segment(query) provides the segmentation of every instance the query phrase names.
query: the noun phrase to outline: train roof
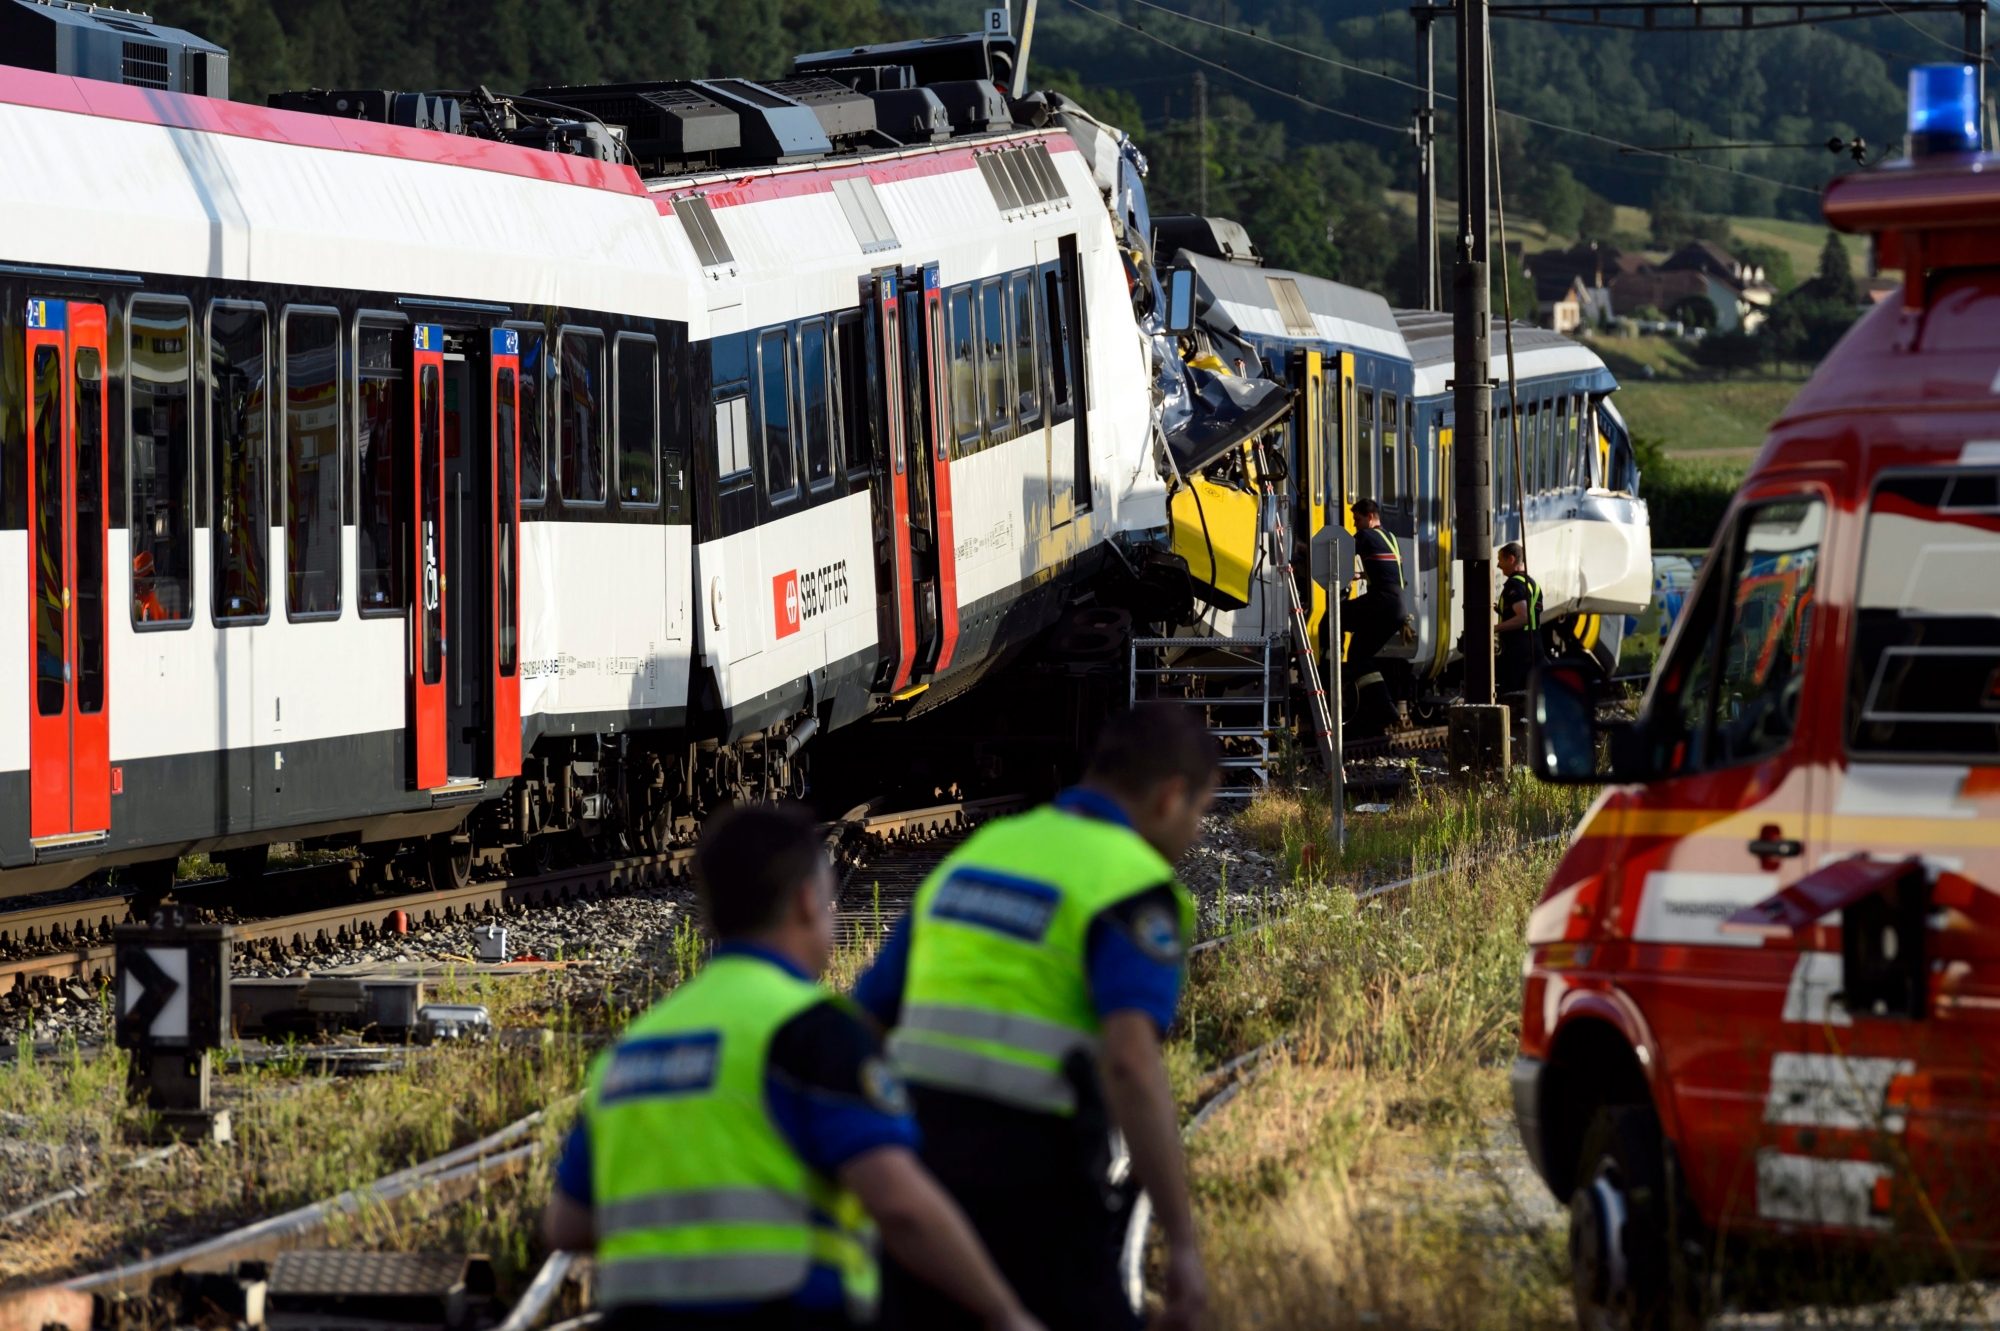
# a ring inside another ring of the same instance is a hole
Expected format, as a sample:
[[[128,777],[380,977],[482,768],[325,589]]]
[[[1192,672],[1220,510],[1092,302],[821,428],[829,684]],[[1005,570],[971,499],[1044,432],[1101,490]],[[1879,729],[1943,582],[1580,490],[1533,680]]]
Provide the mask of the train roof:
[[[1600,380],[1590,387],[1608,393],[1618,385],[1603,361],[1586,346],[1560,333],[1516,320],[1512,325],[1516,375],[1523,378],[1578,374]],[[1418,396],[1443,394],[1454,364],[1453,315],[1442,311],[1399,309],[1393,312],[1416,371]],[[1507,369],[1505,360],[1507,323],[1502,317],[1492,319],[1490,351],[1494,379],[1504,382]]]
[[[1192,267],[1214,301],[1206,317],[1213,322],[1224,322],[1240,333],[1283,339],[1314,338],[1406,359],[1408,352],[1389,302],[1371,292],[1305,274],[1233,263],[1183,250],[1178,258]],[[1287,310],[1295,294],[1303,304]],[[1311,321],[1308,329],[1300,320],[1301,312]]]

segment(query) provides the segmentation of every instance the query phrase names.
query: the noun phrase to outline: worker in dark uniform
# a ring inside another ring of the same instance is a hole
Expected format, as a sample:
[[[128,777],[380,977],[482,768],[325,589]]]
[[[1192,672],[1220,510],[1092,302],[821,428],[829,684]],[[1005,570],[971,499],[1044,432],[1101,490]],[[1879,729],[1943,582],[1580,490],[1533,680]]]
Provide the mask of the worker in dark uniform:
[[[1364,595],[1341,606],[1343,631],[1349,636],[1345,674],[1354,697],[1353,730],[1356,735],[1378,735],[1386,732],[1396,721],[1394,695],[1384,672],[1390,667],[1378,656],[1390,640],[1401,633],[1407,621],[1402,598],[1403,576],[1399,546],[1393,534],[1382,528],[1379,508],[1375,501],[1363,498],[1352,506],[1356,530],[1355,547],[1368,588]]]
[[[544,1217],[544,1233],[556,1248],[595,1248],[598,1300],[613,1331],[654,1327],[816,1331],[873,1322],[879,1289],[874,1227],[887,1250],[976,1326],[1041,1331],[997,1270],[961,1211],[917,1159],[906,1089],[887,1066],[863,1015],[817,983],[832,953],[834,880],[818,831],[798,806],[742,806],[717,815],[698,842],[697,867],[710,927],[721,945],[700,973],[635,1021],[589,1073],[581,1116],[567,1141]]]
[[[1157,702],[1119,716],[1104,728],[1082,782],[1040,809],[984,826],[934,871],[855,992],[856,1000],[893,1029],[889,1054],[908,1084],[923,1137],[923,1160],[959,1201],[1028,1309],[1056,1331],[1107,1331],[1140,1326],[1120,1286],[1116,1263],[1130,1205],[1108,1179],[1111,1128],[1123,1134],[1136,1180],[1148,1193],[1167,1235],[1166,1308],[1152,1326],[1191,1331],[1203,1316],[1208,1290],[1195,1235],[1175,1105],[1160,1049],[1175,1012],[1195,912],[1171,865],[1195,838],[1215,785],[1219,757],[1198,711]],[[970,1325],[967,1317],[893,1263],[885,1274],[888,1321],[911,1331],[942,1331]]]
[[[1502,695],[1523,693],[1530,673],[1539,660],[1542,596],[1539,586],[1526,572],[1524,547],[1518,542],[1508,542],[1498,552],[1498,564],[1504,578],[1498,607],[1496,693]]]

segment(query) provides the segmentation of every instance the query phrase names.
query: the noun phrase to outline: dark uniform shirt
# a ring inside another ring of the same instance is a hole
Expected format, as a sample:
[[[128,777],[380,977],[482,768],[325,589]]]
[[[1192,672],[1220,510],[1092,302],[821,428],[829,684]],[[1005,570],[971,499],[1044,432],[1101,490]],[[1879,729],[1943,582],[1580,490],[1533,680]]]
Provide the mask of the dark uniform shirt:
[[[1503,620],[1512,616],[1524,602],[1530,611],[1524,626],[1498,632],[1499,677],[1497,681],[1500,692],[1518,692],[1526,687],[1528,675],[1537,658],[1536,643],[1540,628],[1541,594],[1538,584],[1524,572],[1508,575],[1503,585],[1500,597]]]
[[[1390,602],[1400,608],[1403,579],[1399,551],[1392,537],[1381,528],[1364,528],[1355,536],[1355,547],[1368,583],[1367,596]]]

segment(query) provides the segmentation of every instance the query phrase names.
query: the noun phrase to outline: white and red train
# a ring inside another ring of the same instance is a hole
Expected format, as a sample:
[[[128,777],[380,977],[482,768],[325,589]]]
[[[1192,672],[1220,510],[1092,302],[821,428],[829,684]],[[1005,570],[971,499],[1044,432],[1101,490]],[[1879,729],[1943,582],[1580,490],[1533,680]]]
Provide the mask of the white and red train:
[[[794,753],[810,734],[960,687],[1049,626],[1121,530],[1162,531],[1166,513],[1149,409],[1150,354],[1135,322],[1124,259],[1091,166],[1062,124],[989,121],[826,151],[648,172],[573,152],[0,67],[0,138],[12,145],[0,185],[0,316],[0,898],[54,888],[117,865],[125,882],[157,882],[191,851],[257,861],[271,842],[426,844],[442,876],[465,873],[476,842],[533,857],[553,831],[664,843],[677,817],[719,795],[798,787]],[[737,82],[715,104],[798,101]]]

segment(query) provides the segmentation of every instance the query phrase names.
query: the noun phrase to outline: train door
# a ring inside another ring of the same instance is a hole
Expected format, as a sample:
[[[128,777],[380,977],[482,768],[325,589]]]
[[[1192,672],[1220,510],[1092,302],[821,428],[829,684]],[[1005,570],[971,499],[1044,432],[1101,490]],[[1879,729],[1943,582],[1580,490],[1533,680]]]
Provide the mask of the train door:
[[[106,314],[103,305],[39,299],[27,302],[25,357],[31,404],[27,421],[31,673],[36,683],[28,701],[31,781],[29,819],[31,840],[42,848],[101,839],[108,833],[112,782],[108,751],[109,721],[105,421]]]
[[[893,694],[909,687],[918,653],[915,564],[910,518],[911,500],[903,382],[902,321],[896,269],[882,269],[863,281],[863,303],[868,321],[869,382],[878,395],[870,407],[878,423],[872,483],[873,526],[877,565],[878,637],[882,673],[878,682]]]
[[[489,703],[479,774],[500,778],[515,776],[521,772],[521,732],[518,665],[519,657],[519,334],[511,329],[496,329],[489,334],[488,353],[480,381],[486,386],[484,413],[488,481],[481,490],[485,537],[480,546],[488,562],[482,604],[487,622],[485,662]],[[669,637],[677,636],[680,622],[678,600],[669,621]]]
[[[908,267],[902,275],[902,349],[902,417],[908,472],[910,547],[910,579],[916,614],[916,657],[912,663],[912,677],[936,669],[942,626],[942,599],[938,594],[938,495],[934,457],[943,426],[936,419],[936,386],[932,385],[930,307],[934,294],[923,289],[927,271]]]
[[[1326,477],[1331,459],[1327,455],[1325,396],[1325,363],[1320,351],[1308,350],[1296,354],[1293,387],[1304,409],[1294,415],[1292,429],[1298,442],[1297,456],[1290,459],[1294,477],[1292,485],[1296,498],[1293,521],[1304,529],[1295,534],[1294,545],[1299,551],[1309,550],[1309,542],[1325,524],[1327,488]],[[1310,579],[1310,559],[1294,557],[1298,571],[1305,574],[1302,585],[1310,599],[1307,604],[1309,635],[1324,662],[1320,635],[1327,608],[1326,590]]]
[[[928,489],[930,541],[934,552],[932,569],[935,621],[923,653],[924,670],[940,674],[950,668],[959,636],[955,557],[955,528],[951,473],[947,356],[949,346],[939,268],[934,262],[922,268],[920,286],[914,270],[908,275],[921,294],[920,314],[906,322],[906,334],[912,342],[912,364],[923,369],[905,385],[922,429],[911,437],[921,442],[912,448],[913,472]]]
[[[448,742],[445,575],[445,368],[443,327],[433,324],[416,324],[410,329],[410,370],[407,376],[413,482],[408,489],[411,574],[409,733],[412,781],[416,789],[436,789],[448,783],[452,754]]]

